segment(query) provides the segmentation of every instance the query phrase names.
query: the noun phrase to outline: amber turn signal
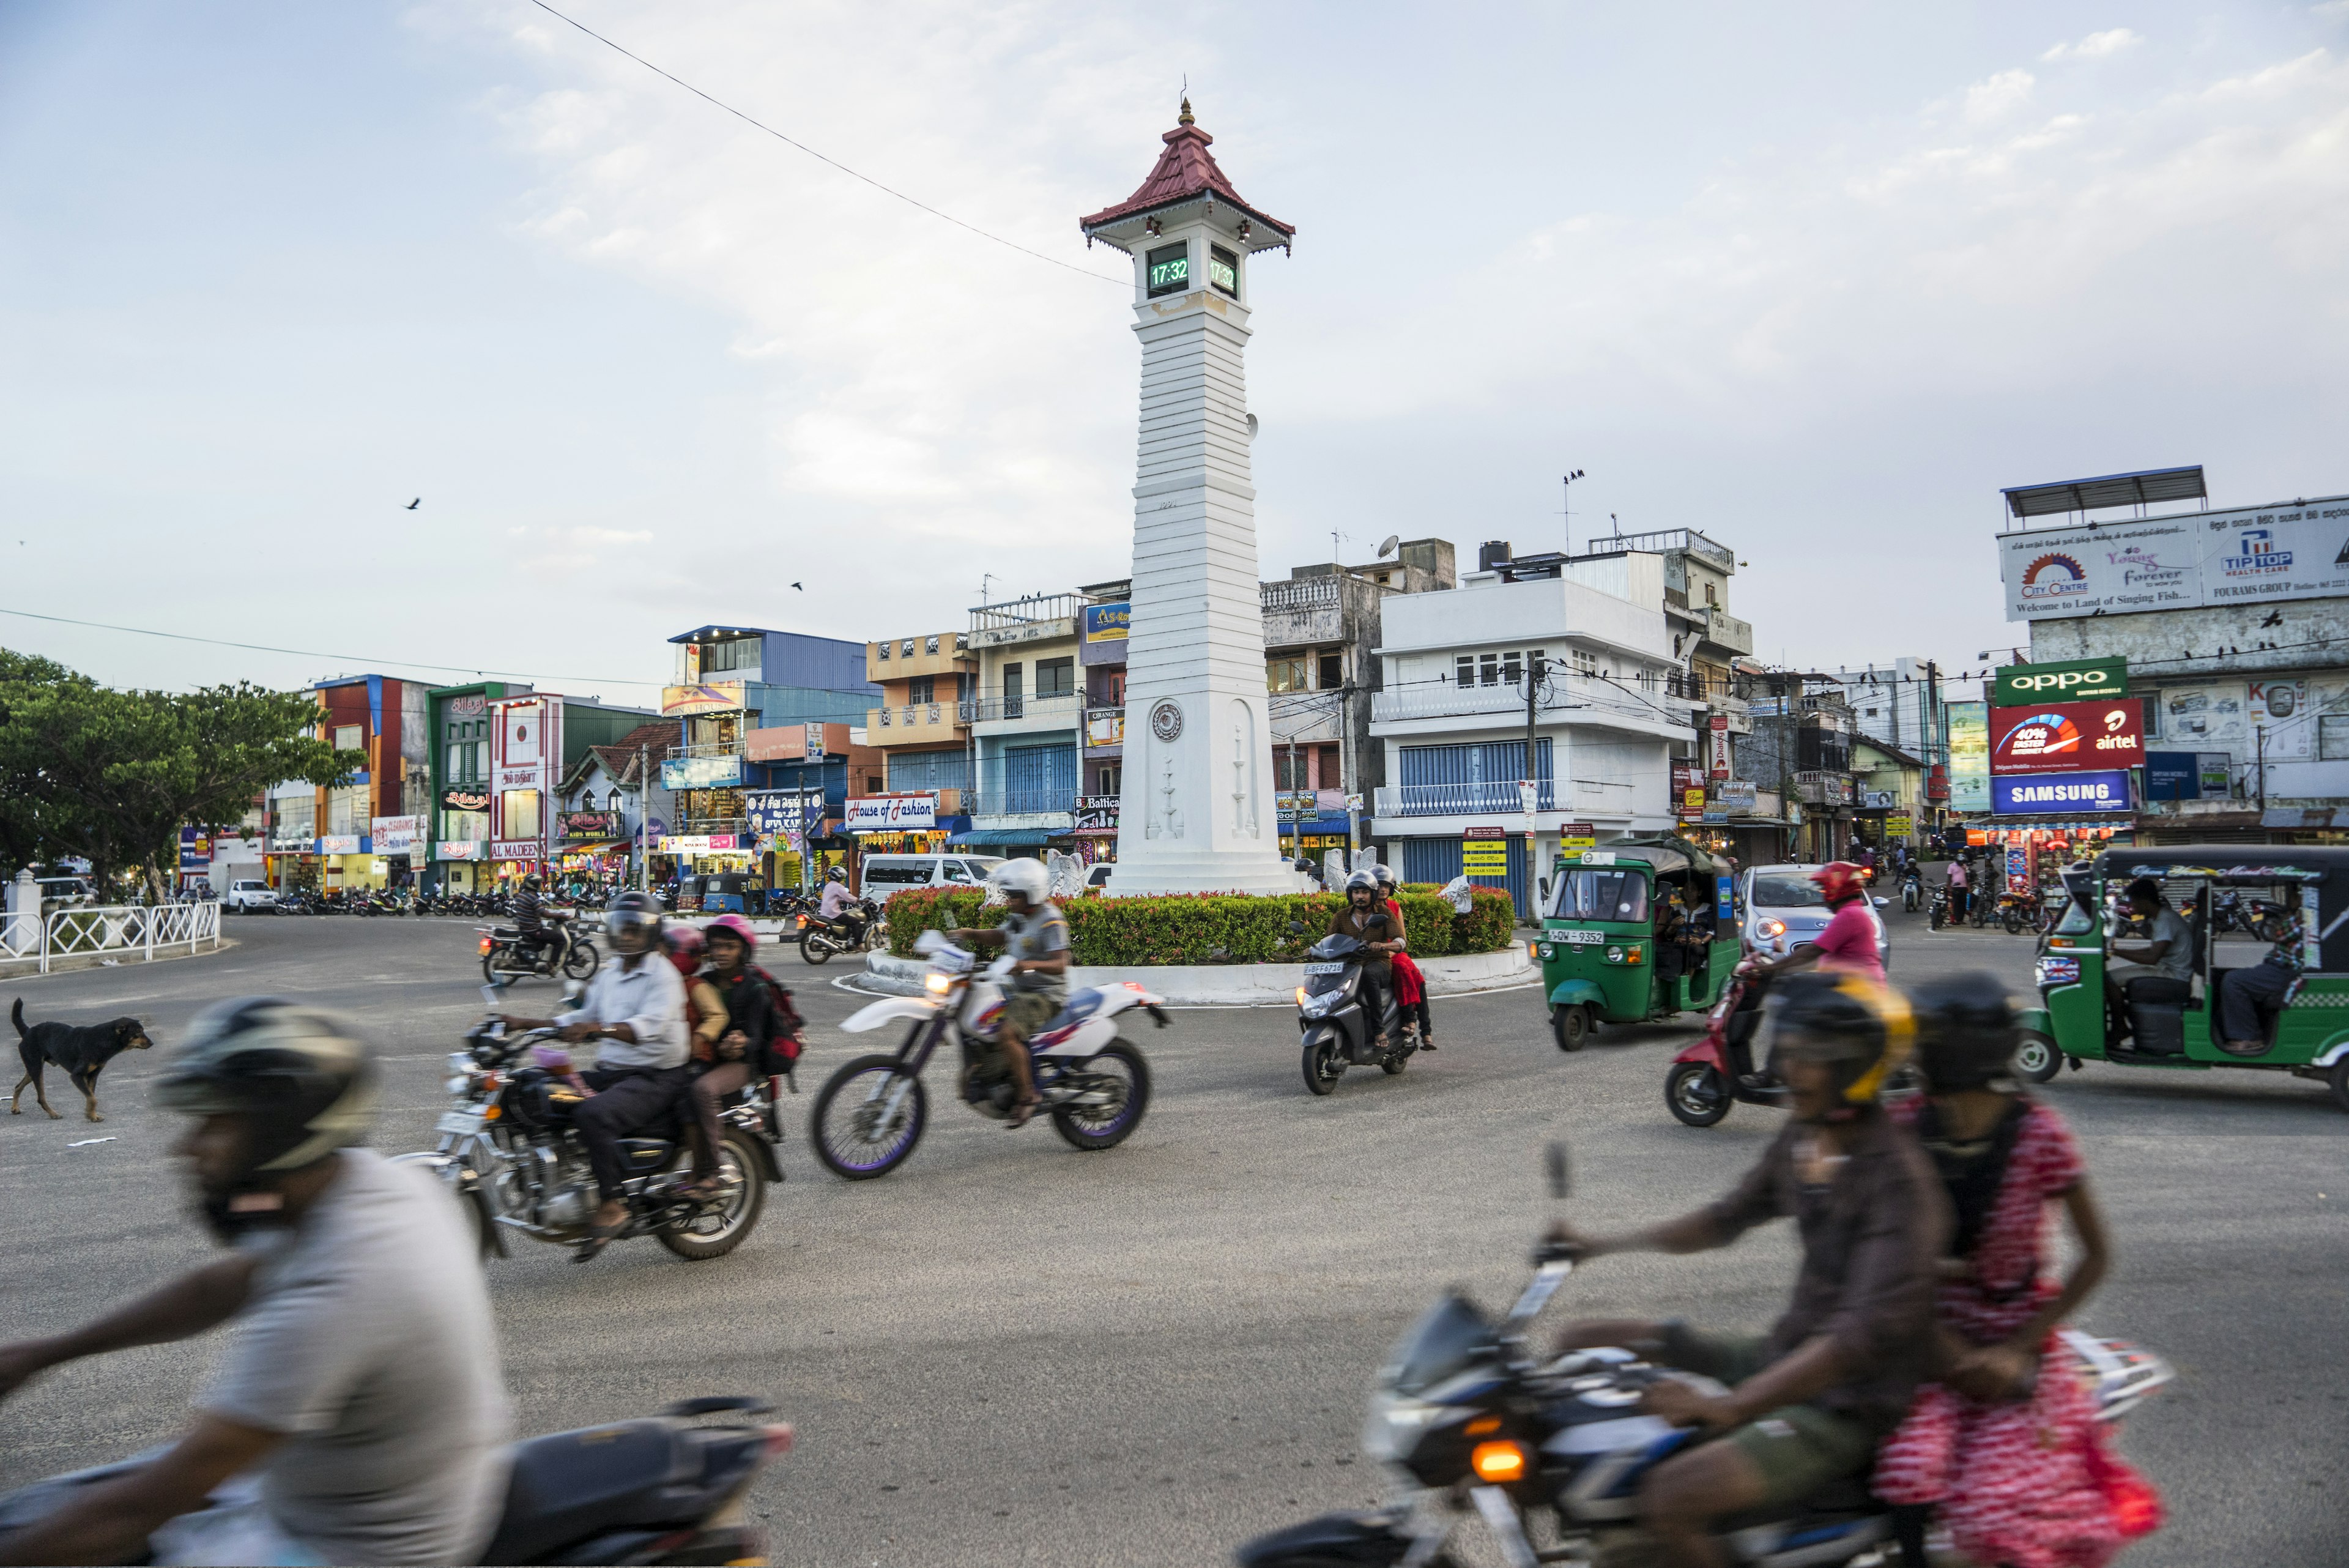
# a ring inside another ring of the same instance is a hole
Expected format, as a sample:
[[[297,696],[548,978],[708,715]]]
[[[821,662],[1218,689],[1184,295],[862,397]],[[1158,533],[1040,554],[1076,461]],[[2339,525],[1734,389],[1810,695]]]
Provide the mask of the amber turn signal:
[[[1505,1439],[1481,1443],[1472,1451],[1471,1459],[1472,1468],[1480,1480],[1489,1484],[1502,1484],[1518,1481],[1525,1478],[1527,1466],[1526,1450],[1518,1442]]]

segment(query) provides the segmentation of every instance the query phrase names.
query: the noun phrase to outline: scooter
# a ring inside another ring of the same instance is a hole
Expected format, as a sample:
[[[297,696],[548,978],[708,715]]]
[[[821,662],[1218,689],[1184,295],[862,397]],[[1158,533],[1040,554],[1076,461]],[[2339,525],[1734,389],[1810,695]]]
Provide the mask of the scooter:
[[[764,1541],[746,1521],[744,1502],[751,1483],[768,1461],[789,1450],[794,1437],[789,1425],[747,1423],[772,1407],[755,1398],[722,1395],[677,1401],[656,1416],[527,1438],[508,1449],[510,1475],[496,1532],[477,1561],[510,1564],[611,1563],[676,1564],[764,1561]],[[60,1476],[0,1496],[0,1541],[67,1505],[79,1490],[140,1469],[165,1451],[160,1448],[114,1463]],[[235,1506],[258,1495],[258,1480],[237,1477],[211,1494],[207,1507]],[[696,1418],[724,1414],[746,1417],[742,1425],[698,1426]]]
[[[1735,966],[1719,1001],[1709,1013],[1704,1033],[1676,1056],[1668,1069],[1664,1097],[1672,1115],[1684,1125],[1704,1128],[1721,1122],[1736,1102],[1782,1107],[1789,1102],[1787,1087],[1770,1072],[1755,1070],[1751,1045],[1760,1023],[1766,981],[1754,972],[1750,958]]]
[[[960,1046],[959,1093],[973,1110],[998,1121],[1010,1116],[1017,1091],[1009,1070],[994,1058],[1012,959],[1008,953],[979,971],[975,957],[934,929],[919,936],[913,950],[929,961],[922,996],[874,1002],[843,1022],[843,1030],[861,1033],[905,1019],[912,1024],[895,1054],[869,1054],[848,1061],[827,1080],[812,1107],[812,1141],[822,1163],[844,1179],[867,1179],[886,1174],[910,1157],[926,1127],[926,1096],[920,1074],[936,1051],[949,1044]],[[1164,1028],[1164,999],[1134,982],[1074,990],[1063,1010],[1026,1040],[1033,1085],[1061,1137],[1081,1150],[1101,1150],[1122,1143],[1142,1121],[1150,1096],[1150,1073],[1142,1051],[1117,1033],[1116,1015],[1138,1006]]]
[[[1920,908],[1924,894],[1920,872],[1912,867],[1902,878],[1901,894],[1903,908],[1906,912],[1916,912]]]
[[[1363,944],[1352,936],[1331,934],[1314,945],[1303,968],[1305,981],[1297,991],[1302,1052],[1302,1074],[1308,1088],[1318,1096],[1330,1094],[1349,1065],[1377,1065],[1389,1075],[1400,1075],[1418,1047],[1416,1034],[1402,1029],[1391,986],[1385,995],[1381,1025],[1389,1044],[1381,1050],[1361,999]]]

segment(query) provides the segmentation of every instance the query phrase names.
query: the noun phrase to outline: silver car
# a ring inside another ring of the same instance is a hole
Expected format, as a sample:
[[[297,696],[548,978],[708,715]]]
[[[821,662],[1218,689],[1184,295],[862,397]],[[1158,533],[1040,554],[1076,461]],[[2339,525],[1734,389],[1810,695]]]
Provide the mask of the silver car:
[[[1747,950],[1774,959],[1814,941],[1831,918],[1817,885],[1809,879],[1819,867],[1801,864],[1753,867],[1743,873],[1740,889],[1742,909],[1739,935]],[[1890,900],[1870,894],[1867,909],[1877,929],[1878,957],[1889,964],[1889,930],[1880,912]]]

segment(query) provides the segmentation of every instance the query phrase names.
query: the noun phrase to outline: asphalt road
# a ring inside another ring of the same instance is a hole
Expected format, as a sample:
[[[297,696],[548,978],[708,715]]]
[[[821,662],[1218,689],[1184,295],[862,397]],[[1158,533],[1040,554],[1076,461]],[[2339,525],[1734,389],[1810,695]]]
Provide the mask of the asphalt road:
[[[772,1396],[801,1436],[755,1494],[779,1564],[1208,1564],[1255,1532],[1376,1498],[1381,1479],[1355,1448],[1363,1395],[1383,1352],[1444,1286],[1462,1282],[1498,1310],[1522,1281],[1523,1249],[1552,1212],[1539,1179],[1543,1140],[1568,1140],[1577,1174],[1570,1212],[1598,1227],[1664,1219],[1727,1188],[1774,1132],[1778,1115],[1744,1106],[1705,1132],[1670,1120],[1660,1083],[1683,1031],[1613,1033],[1572,1057],[1553,1047],[1532,990],[1437,1003],[1440,1050],[1396,1079],[1357,1070],[1326,1100],[1307,1095],[1285,1011],[1185,1010],[1164,1033],[1136,1023],[1157,1086],[1147,1123],[1119,1150],[1080,1155],[1040,1123],[1017,1136],[935,1097],[926,1143],[896,1175],[854,1186],[823,1175],[796,1136],[759,1231],[730,1258],[691,1265],[643,1241],[575,1268],[563,1251],[529,1243],[491,1270],[508,1376],[523,1431],[626,1417],[688,1394],[738,1390]],[[2117,1271],[2081,1322],[2158,1347],[2181,1377],[2130,1425],[2125,1447],[2166,1491],[2173,1520],[2128,1564],[2349,1563],[2335,1455],[2349,1418],[2344,1281],[2349,1281],[2349,1121],[2314,1085],[2254,1073],[2171,1074],[2098,1066],[2062,1075],[2045,1090],[2080,1134],[2117,1235]],[[440,1102],[440,1061],[479,1008],[470,923],[326,918],[231,920],[239,946],[215,958],[32,980],[16,986],[32,1017],[89,1021],[135,1011],[167,1045],[199,1006],[230,994],[291,993],[362,1017],[392,1061],[381,1147],[425,1147]],[[98,1128],[51,1085],[66,1120],[0,1117],[0,1257],[9,1337],[65,1328],[205,1255],[168,1161],[169,1122],[144,1103],[154,1058],[132,1054],[108,1072]],[[202,1341],[58,1370],[0,1407],[0,1475],[16,1481],[114,1457],[173,1431],[214,1350]],[[1784,1300],[1793,1256],[1783,1226],[1703,1259],[1610,1258],[1571,1282],[1550,1314],[1639,1312],[1758,1330]],[[1896,917],[1894,978],[1980,965],[2027,985],[2032,939],[1969,931],[1935,935]],[[869,1045],[832,1027],[858,1002],[789,960],[812,1027],[798,1112],[833,1065]]]

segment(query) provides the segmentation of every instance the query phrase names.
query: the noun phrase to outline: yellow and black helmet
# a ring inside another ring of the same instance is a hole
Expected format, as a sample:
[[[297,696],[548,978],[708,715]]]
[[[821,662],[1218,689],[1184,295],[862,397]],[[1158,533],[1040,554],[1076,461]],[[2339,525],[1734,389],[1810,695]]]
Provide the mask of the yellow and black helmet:
[[[1844,1104],[1856,1108],[1878,1102],[1888,1079],[1907,1061],[1914,1046],[1915,1023],[1908,1001],[1892,989],[1854,973],[1799,973],[1779,982],[1770,1004],[1770,1049],[1788,1058],[1825,1063],[1837,1067]]]
[[[376,1117],[378,1075],[372,1051],[347,1021],[333,1013],[277,998],[250,997],[222,1002],[198,1014],[171,1054],[152,1093],[161,1107],[192,1116],[232,1115],[245,1118],[252,1131],[245,1153],[245,1179],[261,1179],[298,1170],[367,1139]]]

